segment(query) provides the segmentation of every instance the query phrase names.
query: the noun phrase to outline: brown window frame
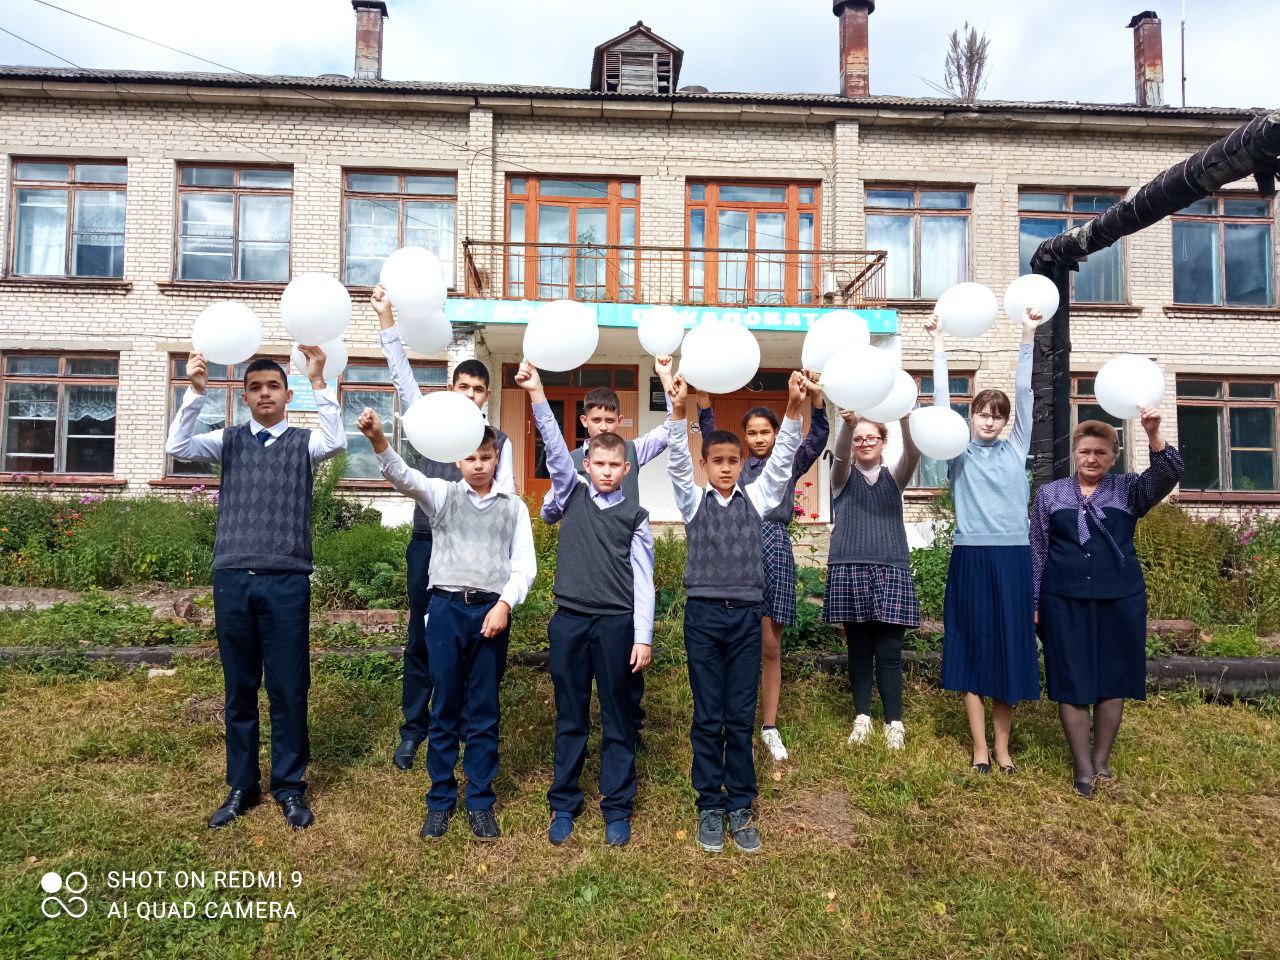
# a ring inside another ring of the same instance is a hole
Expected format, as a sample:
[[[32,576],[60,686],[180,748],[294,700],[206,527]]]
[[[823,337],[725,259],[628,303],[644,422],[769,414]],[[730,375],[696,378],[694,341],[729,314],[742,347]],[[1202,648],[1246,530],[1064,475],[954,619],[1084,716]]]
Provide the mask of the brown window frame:
[[[0,353],[0,472],[7,476],[21,475],[78,476],[114,476],[116,445],[119,435],[120,354],[116,352],[96,351],[7,350]],[[66,470],[67,443],[66,422],[67,409],[66,388],[75,386],[110,386],[116,390],[116,432],[112,434],[112,469],[106,471]],[[20,384],[51,384],[57,387],[57,412],[55,420],[53,470],[11,469],[8,462],[9,419],[8,402],[9,387]],[[58,358],[58,374],[13,374],[8,372],[9,358],[16,356]],[[74,375],[66,373],[68,360],[110,360],[116,363],[115,376],[95,375]]]
[[[9,255],[6,265],[7,276],[115,280],[123,279],[127,228],[127,208],[125,225],[120,232],[122,252],[120,274],[81,274],[72,272],[72,260],[74,253],[76,195],[83,192],[116,192],[124,195],[127,207],[128,187],[128,161],[115,158],[101,159],[78,157],[39,157],[15,156],[10,158],[9,195],[9,210],[8,243]],[[43,190],[65,190],[67,194],[63,272],[59,274],[19,273],[17,269],[18,251],[19,191],[24,189]],[[63,181],[18,179],[18,166],[25,163],[68,164],[69,179]],[[80,182],[74,179],[79,165],[122,167],[125,172],[125,180],[121,183]]]
[[[449,291],[456,290],[458,283],[458,230],[459,172],[455,170],[439,170],[365,167],[352,167],[341,170],[341,277],[346,285],[360,289],[370,289],[375,285],[354,281],[350,278],[349,263],[350,250],[349,237],[350,220],[349,209],[351,200],[365,200],[389,206],[395,205],[397,218],[397,236],[396,249],[404,246],[406,213],[404,207],[405,201],[446,202],[452,203],[453,212],[448,263],[452,274]],[[421,193],[408,193],[405,189],[405,177],[446,177],[453,180],[453,194]],[[393,176],[399,178],[398,192],[352,190],[349,186],[350,175]]]
[[[1280,491],[1280,378],[1260,376],[1188,373],[1177,375],[1176,381],[1179,386],[1189,382],[1209,382],[1221,386],[1221,395],[1217,397],[1182,396],[1175,387],[1175,405],[1179,414],[1184,407],[1211,408],[1219,411],[1218,444],[1218,487],[1190,487],[1183,483],[1180,489],[1190,492],[1227,493],[1246,497],[1250,494],[1274,494]],[[1231,455],[1234,450],[1260,451],[1267,448],[1251,447],[1237,447],[1232,444],[1232,430],[1230,412],[1235,409],[1266,409],[1272,411],[1272,459],[1273,489],[1237,489],[1234,485]],[[1232,385],[1265,384],[1272,388],[1271,398],[1249,397],[1232,397],[1231,392]],[[1186,457],[1186,442],[1179,443]],[[1180,441],[1184,439],[1179,428]]]
[[[1116,203],[1123,201],[1126,195],[1126,191],[1113,189],[1069,189],[1023,186],[1019,189],[1018,209],[1019,237],[1021,241],[1021,224],[1024,219],[1065,221],[1067,229],[1071,229],[1089,221],[1099,215],[1100,211],[1075,211],[1076,196],[1113,198]],[[1114,246],[1118,247],[1121,267],[1120,286],[1120,297],[1112,300],[1079,300],[1076,295],[1078,271],[1070,271],[1069,276],[1071,303],[1088,305],[1099,304],[1130,304],[1129,277],[1126,240],[1122,237]],[[1067,210],[1058,211],[1024,209],[1022,203],[1025,195],[1058,195],[1066,197]],[[1030,267],[1019,255],[1019,276],[1030,272]]]
[[[759,213],[786,214],[782,249],[789,251],[784,264],[783,295],[782,305],[820,305],[819,239],[821,235],[822,184],[820,180],[787,180],[720,178],[691,178],[686,180],[684,220],[686,255],[684,269],[684,291],[686,302],[719,306],[748,305],[770,305],[770,301],[759,301],[755,281],[761,257],[776,253],[770,249],[762,249],[757,241],[756,218]],[[722,210],[748,213],[748,243],[743,253],[745,286],[741,300],[721,301],[719,279],[721,253],[702,252],[720,247],[718,215]],[[725,187],[785,187],[785,201],[721,200],[719,191]],[[812,258],[809,264],[810,282],[802,285],[800,247],[800,218],[803,214],[813,217]],[[693,241],[693,219],[696,212],[703,213],[703,243],[695,247]],[[692,267],[700,259],[704,282],[699,286],[692,285]],[[800,189],[813,189],[813,201],[802,202],[799,196]],[[694,190],[704,188],[704,198],[694,199]]]
[[[296,211],[294,183],[295,169],[290,165],[267,164],[246,164],[219,162],[181,161],[177,164],[175,178],[176,194],[174,211],[175,225],[172,253],[173,258],[172,277],[175,282],[201,284],[240,284],[252,286],[268,286],[286,283],[292,278],[293,230],[293,219]],[[230,278],[210,278],[186,277],[181,275],[183,228],[182,201],[185,194],[230,194],[232,198],[231,274]],[[245,280],[240,277],[240,217],[242,196],[247,195],[254,196],[288,196],[290,201],[288,253],[286,259],[288,267],[283,278],[266,280]],[[182,180],[184,169],[231,169],[234,173],[232,186],[183,185]],[[289,188],[242,186],[239,181],[245,170],[283,172],[290,174]]]
[[[1215,214],[1186,213],[1185,209],[1171,215],[1171,268],[1174,293],[1173,302],[1177,306],[1220,307],[1265,309],[1276,306],[1277,301],[1276,264],[1276,206],[1274,198],[1264,197],[1255,192],[1231,191],[1215,193],[1203,199],[1215,201],[1219,212]],[[1267,260],[1269,290],[1266,301],[1260,304],[1232,303],[1227,300],[1227,285],[1226,226],[1233,223],[1248,225],[1266,224],[1269,228],[1269,247]],[[1177,301],[1177,262],[1175,249],[1177,223],[1213,223],[1217,225],[1218,272],[1217,282],[1220,296],[1218,301],[1207,303],[1200,301]],[[1256,217],[1225,214],[1223,202],[1230,200],[1260,201],[1267,204],[1268,212],[1266,216]]]
[[[399,395],[389,376],[385,360],[366,358],[352,358],[336,386],[340,417],[343,421],[344,430],[350,437],[354,432],[348,429],[343,415],[345,394],[349,391],[364,393],[390,394],[392,415],[384,424],[392,448],[402,455],[411,458],[411,446],[403,435],[400,425]],[[440,383],[426,383],[418,381],[419,393],[424,394],[450,389],[447,365],[442,362],[410,359],[410,366],[415,370],[441,370],[444,375]],[[377,369],[388,374],[387,380],[352,380],[349,375],[352,368],[363,369]],[[341,483],[358,485],[371,482],[381,486],[385,485],[379,474],[355,477],[345,473]]]
[[[251,360],[229,367],[229,374],[241,370],[241,376],[209,377],[206,390],[226,390],[223,430],[236,426],[245,421],[234,422],[236,396],[243,393],[243,370]],[[181,394],[175,392],[190,387],[190,381],[185,373],[178,374],[179,365],[187,363],[187,356],[179,353],[170,353],[168,362],[167,401],[170,406],[168,423],[172,423],[181,403]],[[165,478],[217,477],[217,472],[213,465],[204,461],[183,461],[166,454],[165,469]],[[261,358],[275,360],[289,372],[290,357],[265,355]],[[174,467],[180,462],[191,469],[178,470]],[[210,364],[214,368],[224,365]]]
[[[1130,471],[1133,456],[1131,431],[1127,429],[1127,423],[1106,413],[1099,405],[1091,386],[1097,376],[1097,372],[1077,372],[1070,375],[1070,394],[1071,428],[1073,432],[1082,420],[1079,409],[1083,406],[1097,407],[1095,414],[1082,419],[1098,419],[1114,427],[1117,431],[1119,443],[1119,451],[1111,473],[1120,474]],[[1071,462],[1071,471],[1074,476],[1074,456]],[[1090,386],[1087,390],[1081,381],[1088,381]]]
[[[871,182],[864,184],[864,229],[869,238],[871,217],[880,216],[910,216],[912,220],[912,289],[909,297],[896,297],[890,294],[889,299],[933,302],[936,298],[923,295],[921,283],[921,218],[928,217],[963,218],[966,224],[965,237],[966,259],[964,275],[956,283],[970,281],[973,276],[974,245],[973,240],[973,184],[921,183],[910,182],[900,183]],[[966,198],[966,206],[962,208],[920,207],[921,193],[954,193],[963,192]],[[869,194],[878,191],[901,193],[912,192],[912,207],[873,207],[869,201]],[[888,276],[885,281],[887,291]]]

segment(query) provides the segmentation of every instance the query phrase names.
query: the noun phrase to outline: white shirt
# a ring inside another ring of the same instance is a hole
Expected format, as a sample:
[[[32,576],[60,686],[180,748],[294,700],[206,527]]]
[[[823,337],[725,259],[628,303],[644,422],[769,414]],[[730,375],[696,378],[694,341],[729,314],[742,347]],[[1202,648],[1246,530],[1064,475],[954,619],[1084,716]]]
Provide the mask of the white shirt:
[[[456,484],[462,486],[473,503],[480,509],[487,509],[500,498],[518,499],[513,492],[499,489],[496,484],[491,485],[489,493],[481,496],[463,480],[453,481],[427,477],[417,470],[409,467],[389,445],[377,458],[382,475],[393,487],[419,504],[428,518],[433,518],[444,505],[451,485]],[[527,509],[521,500],[511,547],[509,577],[500,594],[500,599],[513,609],[525,599],[536,575],[537,568],[531,523]],[[465,585],[432,584],[443,589],[462,589]]]
[[[745,493],[761,516],[779,504],[790,482],[794,457],[801,443],[801,419],[784,417],[772,453],[759,477],[742,489],[736,487],[729,497],[724,496],[717,490],[710,488],[717,501],[724,507],[739,493]],[[668,472],[673,484],[675,498],[685,523],[692,520],[705,499],[705,491],[695,485],[693,463],[688,441],[687,420],[668,419],[667,423],[669,434],[669,453]]]
[[[197,434],[195,428],[207,395],[197,393],[188,386],[170,429],[165,448],[168,454],[183,460],[218,460],[221,454],[225,430],[219,429]],[[313,464],[327,459],[346,447],[347,439],[337,399],[330,387],[315,392],[320,429],[310,431],[308,447]],[[286,418],[267,428],[255,420],[250,421],[250,430],[255,437],[262,430],[267,430],[272,437],[263,444],[270,447],[290,426]]]

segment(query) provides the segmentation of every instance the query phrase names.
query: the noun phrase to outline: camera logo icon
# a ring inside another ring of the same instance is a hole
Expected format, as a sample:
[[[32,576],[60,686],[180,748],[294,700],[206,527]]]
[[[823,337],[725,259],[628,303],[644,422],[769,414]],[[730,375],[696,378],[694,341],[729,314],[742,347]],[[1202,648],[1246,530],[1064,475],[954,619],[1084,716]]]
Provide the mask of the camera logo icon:
[[[87,877],[83,872],[73,871],[64,878],[54,871],[43,874],[40,883],[41,889],[46,895],[41,904],[41,911],[46,918],[53,918],[65,913],[69,917],[77,919],[87,914],[88,906],[86,899],[79,895],[87,889]],[[65,900],[56,895],[60,893],[70,894]]]

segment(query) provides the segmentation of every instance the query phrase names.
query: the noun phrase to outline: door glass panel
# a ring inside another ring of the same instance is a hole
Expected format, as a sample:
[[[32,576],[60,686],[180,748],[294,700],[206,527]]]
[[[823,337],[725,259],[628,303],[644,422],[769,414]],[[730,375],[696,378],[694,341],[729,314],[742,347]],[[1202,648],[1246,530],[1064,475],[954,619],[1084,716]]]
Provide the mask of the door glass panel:
[[[603,249],[585,249],[580,247],[576,251],[575,274],[575,298],[583,300],[604,300],[607,290],[607,251]],[[607,242],[607,210],[603,208],[579,208],[576,212],[576,242],[580,244],[602,245]]]
[[[754,273],[754,302],[764,304],[785,302],[785,256],[780,252],[776,254],[755,254]],[[783,251],[786,247],[786,213],[757,213],[755,219],[755,245],[757,249]]]
[[[540,432],[535,430],[534,435],[534,464],[533,475],[535,479],[550,480],[550,475],[547,469],[546,462],[545,445],[542,439]],[[548,402],[556,422],[563,423],[565,408],[565,400],[550,399]]]
[[[538,231],[537,240],[540,245],[537,250],[538,268],[538,296],[544,300],[568,297],[569,248],[559,244],[568,244],[571,238],[570,229],[571,208],[540,203],[538,211]]]
[[[747,288],[746,277],[747,255],[724,252],[728,250],[748,250],[749,230],[749,215],[747,211],[720,210],[717,216],[719,257],[718,272],[718,298],[720,303],[745,303]]]
[[[637,254],[635,247],[637,240],[637,209],[625,207],[619,211],[619,243],[622,248],[618,254],[618,299],[623,302],[636,301],[637,265]]]

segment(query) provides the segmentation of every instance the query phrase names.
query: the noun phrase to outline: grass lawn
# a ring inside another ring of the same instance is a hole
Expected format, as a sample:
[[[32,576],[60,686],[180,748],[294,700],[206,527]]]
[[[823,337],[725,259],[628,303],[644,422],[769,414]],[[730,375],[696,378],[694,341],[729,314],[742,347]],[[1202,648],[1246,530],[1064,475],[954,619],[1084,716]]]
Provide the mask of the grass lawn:
[[[441,844],[418,841],[426,773],[400,774],[388,763],[398,721],[399,676],[396,662],[374,656],[317,663],[312,690],[312,794],[318,824],[301,835],[287,831],[274,805],[265,805],[224,831],[210,832],[203,821],[224,795],[220,673],[216,663],[180,665],[176,676],[153,679],[65,661],[43,669],[8,667],[0,676],[0,957],[669,957],[673,958],[1280,957],[1280,711],[1275,704],[1214,706],[1188,694],[1131,705],[1114,757],[1118,780],[1089,802],[1071,794],[1068,756],[1050,703],[1020,710],[1015,735],[1017,777],[970,775],[961,704],[920,680],[907,686],[908,750],[892,757],[881,746],[845,747],[852,714],[841,678],[788,677],[781,723],[795,761],[782,769],[760,761],[763,855],[705,855],[696,848],[688,734],[691,701],[682,664],[658,664],[648,685],[649,724],[632,845],[624,850],[605,850],[598,808],[591,804],[569,846],[552,849],[544,839],[553,724],[550,681],[543,672],[512,668],[505,684],[500,819],[505,835],[497,845],[477,844],[460,817]],[[301,887],[284,891],[110,890],[108,870],[209,871],[300,871]],[[108,918],[110,902],[255,900],[291,901],[296,920]],[[81,920],[42,917],[39,880],[49,870],[87,874],[89,913]]]

